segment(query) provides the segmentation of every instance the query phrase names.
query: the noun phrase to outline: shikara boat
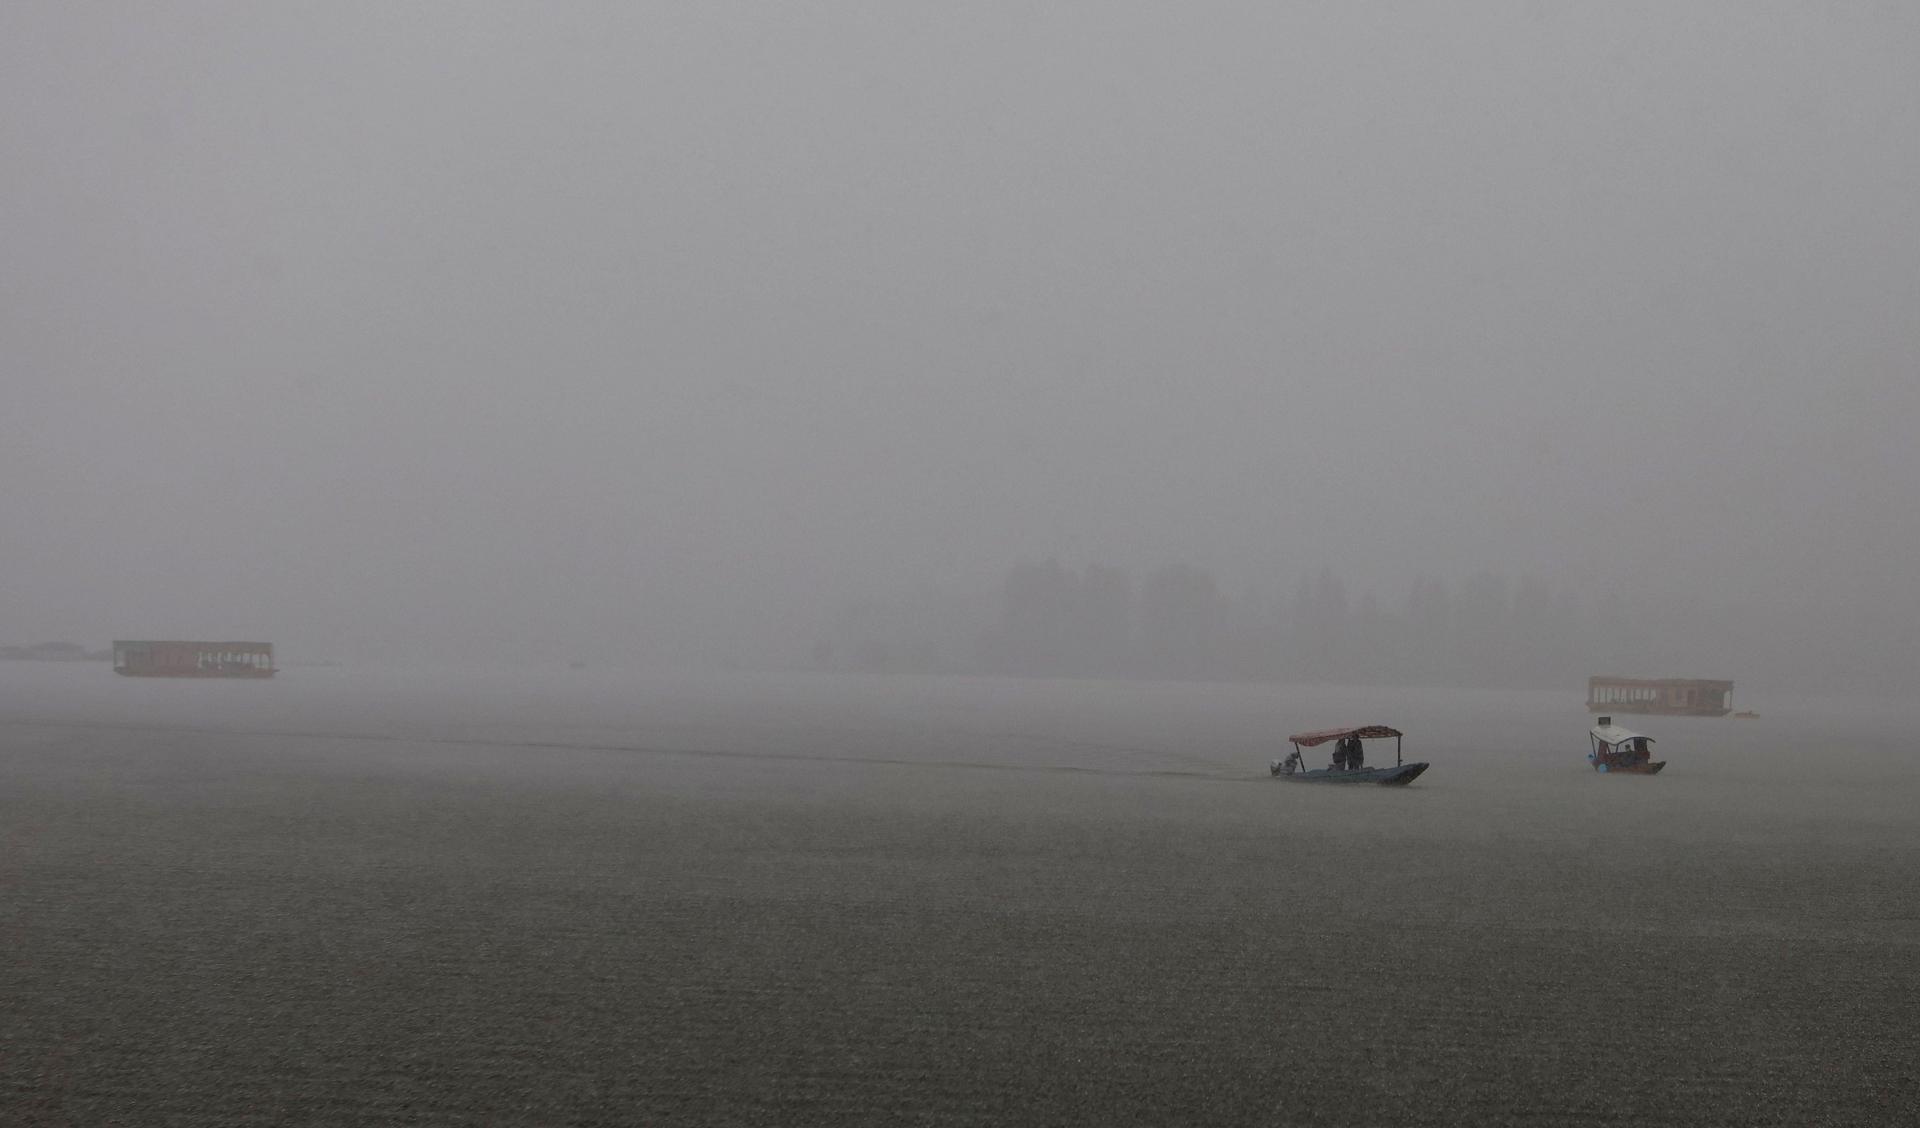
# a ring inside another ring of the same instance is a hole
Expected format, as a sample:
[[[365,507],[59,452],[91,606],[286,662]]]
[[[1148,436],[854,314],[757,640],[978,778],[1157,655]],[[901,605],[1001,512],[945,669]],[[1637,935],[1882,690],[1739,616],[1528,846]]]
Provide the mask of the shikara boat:
[[[1404,763],[1401,756],[1402,732],[1386,726],[1367,726],[1310,731],[1288,737],[1295,749],[1286,758],[1269,762],[1272,776],[1294,782],[1304,782],[1398,786],[1408,784],[1429,767],[1425,762]],[[1364,760],[1363,741],[1387,738],[1395,739],[1396,763],[1392,766],[1366,767]],[[1332,766],[1320,769],[1307,769],[1302,750],[1329,742],[1336,742]]]
[[[1651,738],[1613,724],[1611,716],[1602,716],[1590,731],[1590,750],[1588,759],[1598,773],[1657,774],[1666,766],[1666,761],[1651,761],[1650,754]]]

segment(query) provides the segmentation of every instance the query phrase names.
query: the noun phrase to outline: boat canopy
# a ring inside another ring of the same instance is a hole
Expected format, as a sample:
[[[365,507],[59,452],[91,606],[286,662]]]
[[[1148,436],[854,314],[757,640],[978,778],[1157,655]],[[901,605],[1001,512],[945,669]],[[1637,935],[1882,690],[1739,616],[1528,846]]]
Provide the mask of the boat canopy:
[[[1616,725],[1599,725],[1590,729],[1591,735],[1602,743],[1615,746],[1634,740],[1645,740],[1650,744],[1654,742],[1653,738]]]
[[[1364,739],[1397,738],[1403,735],[1399,730],[1379,725],[1311,731],[1289,737],[1290,742],[1301,747],[1313,747],[1329,741],[1350,737]]]

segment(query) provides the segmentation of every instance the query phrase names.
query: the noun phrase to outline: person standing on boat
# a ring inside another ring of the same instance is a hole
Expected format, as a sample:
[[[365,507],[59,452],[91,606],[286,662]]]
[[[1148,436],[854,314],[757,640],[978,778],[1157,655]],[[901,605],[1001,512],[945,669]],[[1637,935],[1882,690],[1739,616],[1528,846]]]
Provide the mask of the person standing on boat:
[[[1348,748],[1347,739],[1343,737],[1336,741],[1332,756],[1331,770],[1338,771],[1346,771],[1348,766]]]
[[[1364,769],[1364,756],[1362,740],[1357,736],[1348,737],[1348,747],[1347,758],[1349,770],[1358,771]]]

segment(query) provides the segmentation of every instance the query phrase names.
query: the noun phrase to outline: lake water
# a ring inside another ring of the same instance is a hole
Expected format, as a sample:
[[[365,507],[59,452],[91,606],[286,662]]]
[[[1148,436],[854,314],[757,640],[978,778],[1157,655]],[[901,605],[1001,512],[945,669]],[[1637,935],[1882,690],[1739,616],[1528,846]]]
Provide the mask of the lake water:
[[[1920,1116],[1920,781],[1902,702],[1767,699],[1760,720],[1619,717],[1670,762],[1660,777],[1599,777],[1587,766],[1583,694],[964,679],[640,675],[610,670],[497,672],[298,668],[262,683],[120,679],[100,665],[5,662],[0,676],[0,1122],[786,1123],[1893,1124]],[[1268,777],[1288,732],[1348,723],[1391,723],[1430,770],[1407,789],[1305,787]]]

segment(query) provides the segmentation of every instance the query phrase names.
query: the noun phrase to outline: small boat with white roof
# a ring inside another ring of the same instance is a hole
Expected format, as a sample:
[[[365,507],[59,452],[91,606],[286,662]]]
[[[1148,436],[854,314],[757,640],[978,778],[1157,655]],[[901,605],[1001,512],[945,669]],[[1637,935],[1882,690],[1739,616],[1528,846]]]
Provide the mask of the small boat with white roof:
[[[1611,716],[1602,716],[1590,730],[1590,748],[1588,759],[1598,774],[1658,774],[1666,765],[1666,761],[1651,761],[1652,738],[1614,724]]]

